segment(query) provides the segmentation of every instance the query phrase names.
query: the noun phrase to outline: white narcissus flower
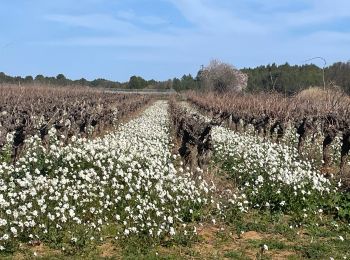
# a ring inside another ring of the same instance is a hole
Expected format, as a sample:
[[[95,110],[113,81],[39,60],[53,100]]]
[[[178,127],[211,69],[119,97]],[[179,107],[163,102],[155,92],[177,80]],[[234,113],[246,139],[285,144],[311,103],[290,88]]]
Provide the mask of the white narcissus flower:
[[[117,131],[108,134],[103,137],[90,140],[74,136],[70,145],[63,146],[56,137],[55,129],[50,132],[51,139],[49,149],[42,147],[38,136],[26,141],[28,148],[28,153],[18,160],[18,164],[14,167],[9,165],[0,165],[0,174],[15,175],[20,177],[13,182],[0,183],[0,205],[10,215],[16,216],[16,225],[22,229],[16,229],[17,233],[22,232],[23,227],[39,227],[45,234],[51,226],[56,227],[58,231],[64,230],[66,225],[82,225],[92,231],[100,231],[102,225],[114,224],[116,219],[128,234],[146,231],[150,234],[157,234],[166,233],[167,229],[160,219],[166,218],[171,225],[182,221],[178,216],[192,206],[191,202],[202,203],[211,199],[204,197],[211,188],[206,184],[197,185],[192,179],[192,174],[177,176],[177,170],[170,160],[178,158],[173,157],[169,149],[171,142],[168,129],[169,125],[169,119],[166,102],[160,101],[145,110],[142,115],[120,126]],[[14,227],[12,221],[0,219],[0,226]],[[36,165],[38,155],[43,156],[42,166],[33,168],[32,164]],[[41,233],[23,234],[32,238],[37,237]],[[8,194],[15,194],[11,200],[11,204],[6,200]],[[32,167],[37,174],[30,173]],[[117,217],[113,219],[109,219],[108,215]],[[46,169],[50,170],[50,174],[46,174]],[[8,239],[8,235],[4,235],[3,239]],[[145,226],[145,220],[150,224]],[[170,232],[175,232],[174,227]],[[126,203],[124,207],[119,206]]]

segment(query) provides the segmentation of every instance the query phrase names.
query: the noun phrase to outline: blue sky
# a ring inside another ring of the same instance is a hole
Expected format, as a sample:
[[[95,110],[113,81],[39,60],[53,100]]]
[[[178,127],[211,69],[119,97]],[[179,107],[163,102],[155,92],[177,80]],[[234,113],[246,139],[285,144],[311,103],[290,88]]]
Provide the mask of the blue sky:
[[[84,77],[88,79],[101,78],[123,81],[136,74],[148,79],[154,78],[160,80],[181,76],[186,73],[196,74],[201,64],[207,64],[211,59],[216,58],[234,65],[239,68],[276,62],[281,63],[302,64],[306,59],[321,55],[330,64],[336,61],[346,61],[350,59],[350,1],[346,0],[223,0],[61,0],[2,0],[0,4],[0,71],[13,75],[33,75],[42,74],[52,76],[62,73],[70,78],[77,79]],[[320,67],[323,62],[315,61]]]

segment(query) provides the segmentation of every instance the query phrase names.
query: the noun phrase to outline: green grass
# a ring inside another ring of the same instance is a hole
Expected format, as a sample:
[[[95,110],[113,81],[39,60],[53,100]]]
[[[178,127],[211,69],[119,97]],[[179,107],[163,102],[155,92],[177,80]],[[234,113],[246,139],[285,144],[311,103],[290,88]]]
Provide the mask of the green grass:
[[[305,225],[299,228],[290,228],[289,217],[284,215],[272,216],[264,212],[255,211],[248,214],[235,223],[220,223],[211,226],[207,224],[209,232],[202,235],[200,231],[198,237],[179,237],[160,243],[156,244],[143,238],[136,237],[121,241],[112,239],[75,251],[65,251],[51,249],[47,246],[40,250],[36,247],[23,246],[14,254],[1,254],[0,259],[15,259],[20,256],[25,259],[33,258],[36,251],[41,259],[157,259],[240,259],[273,259],[278,256],[288,259],[328,259],[332,257],[336,259],[343,259],[343,257],[350,257],[350,227],[347,223],[331,221],[326,218],[317,225]],[[247,239],[244,235],[239,236],[236,230],[244,229],[245,233],[253,230],[260,238]],[[104,255],[106,242],[110,250],[108,254]],[[263,245],[268,245],[268,251],[261,252]],[[108,235],[108,228],[102,232]],[[344,237],[344,241],[340,240],[340,236]]]
[[[250,258],[246,256],[244,252],[240,251],[229,251],[224,254],[224,257],[231,259],[240,260],[249,260]]]

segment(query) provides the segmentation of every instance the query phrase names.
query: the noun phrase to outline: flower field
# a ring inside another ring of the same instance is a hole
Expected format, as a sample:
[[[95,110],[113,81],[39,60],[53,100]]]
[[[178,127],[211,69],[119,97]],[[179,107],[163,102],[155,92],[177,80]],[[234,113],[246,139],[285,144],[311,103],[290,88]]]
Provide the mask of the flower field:
[[[179,223],[184,223],[183,218],[188,218],[195,209],[206,203],[206,195],[208,188],[205,183],[194,183],[185,172],[179,175],[172,161],[174,159],[169,149],[171,145],[168,125],[167,104],[160,101],[149,108],[139,117],[119,127],[118,131],[91,141],[84,139],[73,140],[71,144],[64,146],[56,137],[54,130],[49,133],[51,138],[49,150],[43,147],[35,136],[26,141],[29,147],[26,153],[14,166],[4,163],[0,167],[1,178],[0,209],[1,250],[12,250],[19,241],[53,241],[74,246],[85,244],[89,240],[103,240],[101,231],[104,226],[113,225],[113,235],[116,239],[135,234],[144,234],[150,237],[162,237],[176,234]]]
[[[215,160],[230,176],[238,186],[237,193],[247,199],[244,203],[246,207],[254,208],[286,211],[290,213],[302,213],[302,216],[306,217],[307,213],[316,214],[323,211],[322,206],[327,205],[328,201],[333,196],[330,194],[336,194],[341,183],[332,182],[327,178],[309,161],[300,159],[297,150],[293,145],[294,132],[285,137],[285,142],[281,143],[277,143],[269,141],[259,136],[254,135],[254,131],[248,131],[245,133],[238,133],[222,126],[217,126],[213,128],[212,135],[214,146]],[[210,122],[209,118],[199,113],[185,101],[182,105],[187,111],[193,115],[197,114],[207,122]]]
[[[34,135],[38,135],[44,144],[48,138],[48,133],[51,128],[57,129],[56,133],[59,138],[67,144],[72,136],[81,137],[93,137],[101,135],[113,128],[128,116],[140,110],[152,100],[153,96],[137,95],[129,95],[110,93],[105,93],[101,91],[90,89],[73,87],[68,91],[64,88],[53,88],[34,86],[30,86],[23,88],[12,86],[1,86],[0,91],[0,150],[5,144],[12,147],[8,154],[14,162],[20,155],[24,147],[24,140]]]
[[[308,213],[315,214],[322,211],[322,206],[327,205],[327,201],[333,194],[337,192],[337,186],[318,171],[309,162],[298,159],[298,154],[295,148],[280,144],[265,141],[261,138],[252,136],[248,134],[238,134],[223,127],[216,127],[213,131],[213,136],[217,156],[216,160],[223,163],[223,168],[231,173],[236,183],[240,185],[241,192],[247,193],[248,204],[254,208],[266,208],[272,210],[280,210],[285,212],[294,213],[303,212],[303,216],[307,216]]]
[[[67,143],[66,138],[61,138],[55,127],[49,128],[47,142],[43,142],[38,133],[24,139],[24,151],[15,162],[3,156],[0,161],[0,256],[11,257],[21,252],[28,257],[45,256],[44,252],[38,255],[35,247],[42,245],[57,251],[54,256],[65,257],[83,255],[93,258],[102,255],[93,250],[107,244],[114,248],[123,248],[120,257],[136,259],[148,254],[151,260],[172,255],[175,259],[191,258],[193,254],[199,257],[215,257],[204,250],[207,244],[217,248],[216,258],[228,258],[242,254],[248,258],[269,259],[279,255],[278,250],[284,250],[297,257],[350,257],[349,253],[345,248],[349,245],[349,210],[347,193],[341,190],[342,180],[329,178],[322,174],[315,162],[300,158],[296,147],[287,141],[278,143],[250,133],[237,132],[223,126],[200,114],[186,102],[178,104],[196,120],[196,115],[209,124],[214,123],[210,135],[213,151],[205,154],[210,158],[210,165],[205,169],[186,164],[179,154],[179,142],[174,133],[168,100],[157,100],[139,115],[124,123],[118,124],[116,128],[103,136],[91,138],[73,135]],[[300,237],[300,232],[311,229],[313,240],[332,245],[327,251],[309,249],[308,236]],[[244,232],[260,231],[263,237],[255,244],[244,239]],[[2,155],[12,154],[11,135],[2,149]],[[191,143],[188,153],[194,152],[196,145],[192,139],[186,137]],[[275,244],[288,239],[292,240],[281,249]],[[209,229],[211,234],[203,235]],[[319,234],[328,231],[327,236]],[[183,139],[187,133],[184,128]],[[294,241],[299,241],[300,247]]]
[[[215,166],[225,173],[235,186],[230,192],[230,196],[225,197],[226,201],[221,201],[223,219],[226,223],[231,221],[231,211],[234,211],[233,222],[241,217],[243,218],[251,212],[269,212],[268,215],[289,216],[285,224],[290,229],[312,227],[322,225],[332,230],[327,224],[335,225],[338,233],[343,227],[348,233],[350,224],[349,214],[348,193],[340,190],[343,184],[341,179],[326,177],[320,170],[321,164],[317,160],[300,158],[297,147],[298,134],[291,129],[287,131],[281,142],[274,142],[257,134],[252,126],[248,126],[247,132],[237,132],[223,126],[214,126],[212,130],[212,136],[214,152],[213,161]],[[198,116],[206,122],[211,122],[210,118],[200,113],[187,102],[180,103],[186,111],[194,116]],[[310,152],[306,155],[315,155],[314,151],[318,150],[322,154],[322,144],[314,143],[309,138],[305,143],[305,151]],[[333,160],[337,162],[339,153],[340,141],[338,137],[332,145],[334,155]],[[335,219],[343,219],[342,228],[334,223],[334,218],[329,216],[335,216]],[[348,250],[340,251],[339,256],[345,259],[349,256]],[[330,222],[324,224],[325,219]]]

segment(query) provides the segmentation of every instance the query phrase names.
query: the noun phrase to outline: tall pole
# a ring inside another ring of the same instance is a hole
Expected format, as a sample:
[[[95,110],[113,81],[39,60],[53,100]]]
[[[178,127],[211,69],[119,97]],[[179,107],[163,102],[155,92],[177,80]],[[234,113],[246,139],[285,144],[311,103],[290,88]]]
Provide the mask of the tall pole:
[[[320,57],[316,57],[309,59],[303,62],[307,62],[315,59],[321,59],[324,63],[323,68],[322,66],[322,70],[323,86],[323,90],[327,89],[326,88],[325,78],[325,74],[324,71],[327,63],[325,59],[326,58]]]

